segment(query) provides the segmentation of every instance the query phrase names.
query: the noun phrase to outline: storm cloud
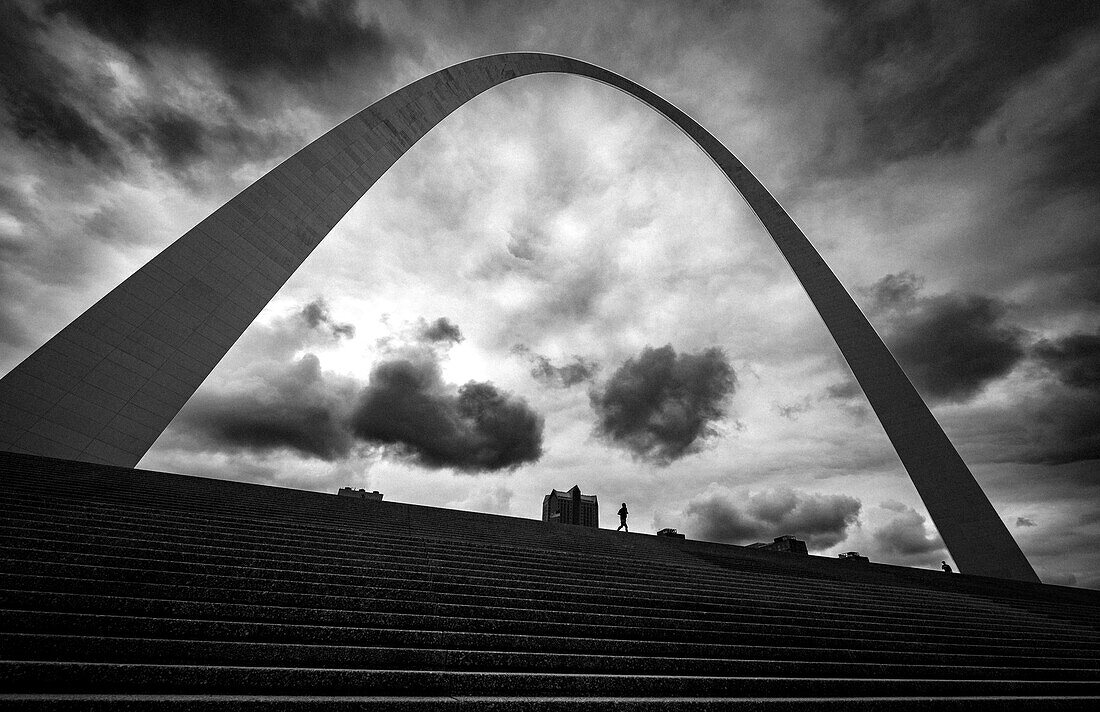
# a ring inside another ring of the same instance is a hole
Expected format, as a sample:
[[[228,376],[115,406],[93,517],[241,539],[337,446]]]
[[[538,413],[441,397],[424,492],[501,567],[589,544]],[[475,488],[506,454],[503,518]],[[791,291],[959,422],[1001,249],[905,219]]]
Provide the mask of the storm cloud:
[[[339,323],[333,320],[329,312],[327,304],[322,298],[317,298],[304,306],[299,314],[299,316],[309,328],[329,331],[334,338],[353,338],[355,333],[355,326],[349,323]]]
[[[1045,339],[1038,342],[1031,350],[1031,356],[1053,372],[1060,382],[1071,387],[1091,390],[1100,394],[1100,334],[1075,333],[1058,339]]]
[[[458,388],[443,381],[440,363],[442,352],[422,342],[397,348],[387,342],[382,360],[374,364],[366,383],[347,376],[322,371],[319,357],[309,352],[297,359],[290,357],[297,349],[353,336],[354,326],[334,320],[324,299],[316,298],[252,335],[251,344],[270,358],[247,365],[229,385],[219,390],[201,389],[180,414],[181,423],[194,431],[193,443],[202,451],[269,453],[287,452],[328,461],[344,460],[362,449],[429,468],[450,468],[467,473],[513,469],[541,457],[543,418],[522,399],[497,389],[492,383],[471,381]],[[444,318],[432,323],[447,326],[452,336],[460,331]],[[422,329],[413,329],[413,337],[423,337]]]
[[[149,153],[159,154],[170,167],[179,168],[188,165],[206,152],[206,127],[194,117],[166,107],[159,107],[151,111],[144,121],[135,120],[128,137],[131,144],[145,149]]]
[[[179,414],[181,422],[195,430],[203,450],[246,451],[257,453],[292,451],[302,456],[331,461],[347,458],[355,441],[346,423],[359,388],[357,381],[322,373],[319,360],[314,354],[307,354],[297,361],[263,369],[247,380],[227,390],[214,393],[199,391]]]
[[[437,363],[431,360],[392,359],[376,364],[366,385],[346,377],[322,372],[316,355],[307,354],[294,363],[261,369],[236,387],[215,393],[199,393],[180,414],[181,423],[195,430],[203,451],[270,453],[288,450],[307,457],[331,461],[346,459],[358,445],[380,448],[384,455],[430,468],[450,468],[467,473],[510,469],[538,460],[542,453],[543,419],[522,400],[499,390],[491,383],[471,381],[458,388],[443,383]]]
[[[777,536],[792,535],[807,542],[808,548],[815,550],[825,549],[846,539],[849,527],[857,522],[862,503],[857,499],[846,495],[829,495],[805,492],[787,488],[778,488],[755,493],[735,492],[725,489],[714,489],[691,500],[683,511],[692,521],[693,532],[701,539],[742,545],[759,541],[770,541]]]
[[[942,402],[965,402],[980,393],[988,383],[1008,374],[1025,356],[1025,333],[1003,322],[1007,307],[1002,302],[985,296],[953,293],[928,297],[917,296],[921,281],[911,274],[885,276],[864,292],[873,297],[875,310],[887,318],[885,341],[917,388],[930,400]]]
[[[600,366],[596,360],[577,355],[573,356],[571,361],[556,367],[548,357],[535,353],[527,346],[520,344],[515,344],[510,352],[526,359],[531,365],[530,373],[533,378],[546,385],[566,388],[583,383],[590,382],[595,378],[599,370]]]
[[[1065,55],[1100,13],[1100,5],[1084,0],[1059,3],[1056,12],[1040,4],[981,2],[953,7],[950,12],[938,12],[927,3],[834,3],[829,8],[839,19],[825,45],[829,48],[823,64],[825,70],[853,84],[855,108],[864,126],[864,155],[876,156],[876,162],[902,159],[915,155],[963,149],[970,145],[976,132],[1001,106],[1009,89],[1039,68]]]
[[[1010,459],[1030,463],[1059,464],[1100,458],[1100,335],[1089,333],[1074,333],[1060,338],[1039,340],[1031,349],[1029,355],[1048,374],[1045,379],[1036,381],[1039,392],[1023,402],[1011,415],[1019,416],[1017,435],[1012,444]]]
[[[1040,397],[1025,401],[1006,416],[1013,423],[1012,438],[1006,443],[1000,460],[1037,464],[1062,464],[1087,460],[1100,459],[1100,394],[1084,389],[1059,387],[1055,386]]]
[[[211,0],[200,3],[181,3],[167,0],[57,0],[49,5],[49,13],[63,15],[79,23],[96,35],[125,50],[142,62],[149,62],[156,48],[169,48],[176,51],[200,53],[225,72],[245,75],[267,73],[300,79],[309,78],[353,58],[381,58],[388,53],[391,44],[377,22],[360,20],[353,0],[324,0],[314,3],[304,3],[291,0]]]
[[[0,96],[9,124],[19,138],[67,152],[72,151],[98,164],[117,166],[118,161],[109,139],[88,114],[84,91],[66,67],[43,49],[36,39],[36,33],[42,28],[15,3],[3,3],[0,7],[0,65],[5,68],[0,74]]]
[[[432,358],[388,360],[376,365],[352,415],[351,428],[358,438],[388,447],[391,454],[430,468],[451,467],[465,473],[515,468],[524,463],[537,461],[542,453],[543,419],[521,399],[499,390],[493,384],[471,381],[456,389],[443,382],[438,362]]]
[[[937,562],[947,554],[942,540],[936,532],[929,534],[925,527],[925,517],[912,508],[900,503],[891,501],[882,503],[879,507],[895,513],[887,523],[875,529],[872,538],[881,556],[890,560],[916,564],[931,564]]]
[[[873,306],[878,311],[893,312],[904,311],[912,308],[916,303],[918,295],[924,284],[924,279],[918,275],[908,271],[903,271],[896,274],[887,274],[868,287],[858,290],[870,298]]]
[[[440,317],[429,323],[421,319],[419,331],[419,337],[424,341],[431,343],[443,343],[456,344],[465,340],[459,327],[446,317]]]
[[[375,71],[352,70],[353,65],[364,62],[377,71],[389,65],[398,44],[351,0],[323,0],[314,4],[289,0],[180,3],[157,0],[59,0],[43,4],[4,3],[0,11],[0,100],[6,124],[24,141],[37,143],[63,157],[79,155],[112,174],[126,167],[135,149],[174,171],[186,171],[202,160],[239,164],[241,158],[276,156],[300,140],[270,121],[283,107],[271,98],[292,90],[317,101],[342,105],[352,97],[330,89],[333,83],[354,81],[359,86],[377,77]],[[130,57],[126,70],[119,75],[116,49]],[[242,120],[241,110],[265,117],[262,122]]]
[[[636,458],[660,464],[668,464],[702,448],[704,441],[717,435],[715,424],[726,415],[726,400],[736,389],[736,375],[724,352],[718,348],[710,348],[695,354],[677,354],[670,344],[659,348],[645,347],[637,358],[630,358],[613,373],[605,384],[590,391],[590,401],[598,419],[595,434],[604,442],[628,451]]]

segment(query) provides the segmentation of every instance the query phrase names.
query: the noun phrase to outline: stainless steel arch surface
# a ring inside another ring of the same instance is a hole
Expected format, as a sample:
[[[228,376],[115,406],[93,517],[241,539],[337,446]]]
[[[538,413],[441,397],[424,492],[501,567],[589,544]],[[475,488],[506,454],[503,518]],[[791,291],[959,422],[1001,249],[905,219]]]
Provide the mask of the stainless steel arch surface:
[[[645,88],[605,69],[574,59],[539,53],[509,53],[474,59],[431,74],[387,96],[329,131],[266,174],[166,248],[0,380],[0,449],[134,467],[253,319],[310,253],[363,194],[413,144],[446,116],[482,91],[519,76],[551,72],[573,74],[604,82],[638,99],[670,119],[712,159],[750,205],[794,271],[852,369],[961,571],[1038,582],[1038,578],[969,470],[893,357],[826,263],[779,204],[735,156],[684,112]]]

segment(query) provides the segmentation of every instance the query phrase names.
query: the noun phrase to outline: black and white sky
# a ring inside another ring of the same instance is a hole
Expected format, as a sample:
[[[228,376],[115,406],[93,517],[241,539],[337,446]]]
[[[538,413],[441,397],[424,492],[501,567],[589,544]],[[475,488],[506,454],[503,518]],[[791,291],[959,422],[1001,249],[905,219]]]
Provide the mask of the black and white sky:
[[[269,169],[349,115],[425,74],[476,56],[519,49],[566,54],[621,73],[676,103],[728,145],[779,199],[853,294],[927,401],[1043,580],[1100,588],[1100,4],[1093,2],[356,2],[352,0],[10,0],[0,6],[0,372],[6,372],[153,255]],[[674,527],[691,537],[745,544],[794,533],[822,555],[857,550],[878,561],[932,568],[949,557],[880,426],[793,274],[736,192],[690,141],[652,111],[611,88],[578,77],[544,75],[511,81],[468,103],[417,144],[360,201],[252,325],[140,464],[144,467],[333,492],[342,485],[380,490],[394,500],[538,518],[543,494],[575,485],[601,498],[605,527],[626,500],[635,531]]]

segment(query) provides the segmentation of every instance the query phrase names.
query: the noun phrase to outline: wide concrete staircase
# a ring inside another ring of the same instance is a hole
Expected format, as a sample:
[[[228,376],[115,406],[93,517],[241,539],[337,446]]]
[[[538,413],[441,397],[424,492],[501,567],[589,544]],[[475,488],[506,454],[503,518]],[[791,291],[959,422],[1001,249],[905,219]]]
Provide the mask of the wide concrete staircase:
[[[1100,709],[1100,593],[745,549],[739,547],[554,525],[542,522],[2,453],[0,519],[0,709],[99,710],[192,709],[204,710],[501,709],[982,709]]]

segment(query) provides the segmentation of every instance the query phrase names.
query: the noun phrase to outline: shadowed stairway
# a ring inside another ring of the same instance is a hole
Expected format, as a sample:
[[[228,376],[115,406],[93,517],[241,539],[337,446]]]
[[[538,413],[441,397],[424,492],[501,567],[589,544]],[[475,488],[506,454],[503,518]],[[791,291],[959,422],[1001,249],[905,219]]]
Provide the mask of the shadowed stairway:
[[[156,709],[509,709],[962,709],[994,701],[1004,709],[1094,709],[1100,698],[1100,592],[744,549],[739,547],[546,524],[542,522],[27,456],[0,452],[2,488],[0,594],[0,707],[7,709],[121,710]]]

